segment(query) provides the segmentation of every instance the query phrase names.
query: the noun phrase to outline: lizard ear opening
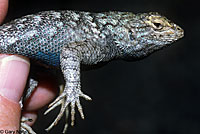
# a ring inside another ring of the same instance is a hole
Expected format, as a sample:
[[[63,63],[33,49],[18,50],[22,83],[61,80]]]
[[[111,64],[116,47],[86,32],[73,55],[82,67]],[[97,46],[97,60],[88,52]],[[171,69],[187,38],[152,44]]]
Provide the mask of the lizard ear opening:
[[[134,34],[130,29],[129,32],[129,37],[131,41],[134,41],[135,39]]]

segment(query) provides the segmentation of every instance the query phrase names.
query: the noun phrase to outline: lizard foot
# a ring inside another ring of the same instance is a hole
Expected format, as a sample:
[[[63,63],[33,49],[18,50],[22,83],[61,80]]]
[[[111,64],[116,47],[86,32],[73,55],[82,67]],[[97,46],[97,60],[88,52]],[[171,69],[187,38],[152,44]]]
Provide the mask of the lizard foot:
[[[79,89],[78,93],[73,94],[75,93],[74,92],[72,93],[65,92],[65,89],[56,99],[56,100],[52,102],[49,106],[49,107],[45,113],[44,113],[45,115],[51,111],[52,110],[59,105],[61,105],[61,108],[59,113],[55,120],[46,130],[49,131],[52,127],[56,125],[63,115],[65,111],[66,113],[66,119],[67,119],[69,111],[68,108],[69,103],[71,107],[71,126],[75,125],[74,124],[75,118],[75,105],[77,106],[80,113],[82,119],[84,119],[84,116],[81,104],[80,103],[79,97],[82,97],[86,99],[87,100],[91,100],[91,98],[87,95],[83,94]],[[64,132],[65,134],[65,132],[67,128],[67,123],[64,128],[63,134]],[[64,89],[63,87],[62,89]]]
[[[20,133],[23,134],[36,134],[32,129],[30,126],[25,123],[25,122],[29,121],[27,122],[31,122],[33,120],[31,118],[23,117],[21,118],[21,122]]]

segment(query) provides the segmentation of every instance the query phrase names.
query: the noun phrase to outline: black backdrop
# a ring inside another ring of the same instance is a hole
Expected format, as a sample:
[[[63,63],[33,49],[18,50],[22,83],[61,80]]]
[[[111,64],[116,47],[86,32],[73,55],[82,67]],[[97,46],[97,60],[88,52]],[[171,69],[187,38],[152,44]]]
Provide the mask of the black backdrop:
[[[170,47],[154,54],[147,58],[140,61],[134,62],[114,61],[101,68],[95,70],[82,72],[82,90],[93,98],[92,102],[82,101],[86,118],[85,120],[81,120],[78,114],[76,116],[76,123],[75,127],[69,129],[69,134],[200,134],[200,110],[199,106],[200,100],[199,80],[200,68],[200,61],[199,63],[200,53],[199,51],[200,47],[199,39],[200,27],[200,21],[198,9],[199,5],[198,1],[192,0],[188,1],[184,0],[100,0],[58,0],[54,1],[48,0],[10,0],[9,12],[6,21],[28,14],[46,10],[52,10],[65,9],[91,11],[96,12],[114,10],[137,12],[143,12],[156,11],[166,16],[182,27],[185,31],[185,37]],[[45,109],[40,112],[39,118],[33,128],[38,133],[46,133],[44,130],[54,119],[59,109],[46,116],[41,115]],[[64,119],[49,133],[53,134],[62,132]]]

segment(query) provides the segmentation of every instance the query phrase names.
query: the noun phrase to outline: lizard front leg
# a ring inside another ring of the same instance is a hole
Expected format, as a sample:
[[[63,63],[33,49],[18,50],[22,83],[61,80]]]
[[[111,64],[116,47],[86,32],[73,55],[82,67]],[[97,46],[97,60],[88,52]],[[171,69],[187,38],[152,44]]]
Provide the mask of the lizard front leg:
[[[53,107],[54,108],[60,104],[61,104],[61,108],[60,112],[55,120],[46,130],[50,130],[51,128],[57,124],[57,123],[61,118],[66,110],[67,110],[69,104],[71,107],[71,123],[72,127],[74,125],[75,117],[75,106],[77,106],[80,113],[82,119],[84,119],[84,116],[81,104],[79,98],[82,97],[86,99],[87,100],[91,100],[91,98],[83,93],[81,90],[80,73],[80,65],[82,56],[81,53],[75,46],[79,44],[72,44],[73,47],[69,47],[63,48],[62,52],[60,56],[60,64],[62,72],[64,76],[65,81],[65,85],[64,90],[52,104],[51,102],[49,109],[45,114],[53,109],[50,107]]]

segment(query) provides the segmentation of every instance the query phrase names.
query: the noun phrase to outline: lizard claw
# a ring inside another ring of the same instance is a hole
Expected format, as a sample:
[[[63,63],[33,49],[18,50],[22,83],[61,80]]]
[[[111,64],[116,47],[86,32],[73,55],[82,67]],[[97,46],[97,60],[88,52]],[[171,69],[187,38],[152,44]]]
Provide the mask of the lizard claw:
[[[76,105],[80,114],[82,119],[84,119],[84,115],[82,107],[80,103],[79,97],[83,97],[84,98],[87,100],[92,100],[89,96],[84,94],[82,92],[78,94],[80,95],[72,101],[71,104],[71,126],[74,126],[75,116],[75,105]]]
[[[48,131],[54,127],[58,122],[61,118],[63,115],[65,111],[66,113],[66,120],[68,117],[68,112],[69,114],[68,106],[70,103],[71,109],[71,126],[75,125],[74,124],[75,118],[75,106],[77,106],[77,107],[82,119],[84,119],[84,116],[82,107],[80,103],[79,97],[82,97],[86,99],[87,100],[91,100],[91,98],[87,95],[83,94],[80,90],[77,94],[73,95],[75,94],[66,94],[66,92],[64,92],[60,91],[62,92],[60,96],[57,97],[55,101],[52,102],[49,106],[47,110],[44,114],[46,115],[48,113],[56,107],[60,105],[61,105],[61,107],[60,111],[58,115],[54,121],[46,130]],[[64,128],[63,134],[64,132],[65,134],[65,132],[67,128],[67,123]]]
[[[28,125],[24,122],[28,122],[26,121],[30,122],[33,120],[31,119],[26,117],[22,117],[21,119],[21,123],[20,132],[22,134],[36,134],[29,125]]]

